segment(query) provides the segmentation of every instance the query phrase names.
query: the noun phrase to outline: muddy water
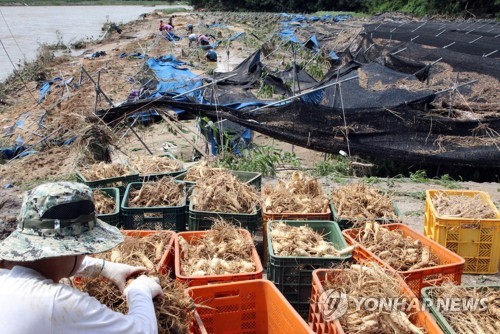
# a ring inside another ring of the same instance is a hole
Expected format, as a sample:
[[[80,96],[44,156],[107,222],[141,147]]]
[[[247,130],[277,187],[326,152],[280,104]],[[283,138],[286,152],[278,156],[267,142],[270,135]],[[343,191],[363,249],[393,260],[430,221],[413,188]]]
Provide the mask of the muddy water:
[[[39,45],[43,43],[53,44],[61,40],[66,44],[86,38],[98,38],[102,32],[101,28],[106,21],[118,23],[125,23],[139,18],[141,14],[152,12],[156,9],[160,9],[186,6],[62,6],[17,6],[13,7],[0,7],[0,80],[4,80],[12,72],[14,67],[25,59],[29,61],[34,60]]]

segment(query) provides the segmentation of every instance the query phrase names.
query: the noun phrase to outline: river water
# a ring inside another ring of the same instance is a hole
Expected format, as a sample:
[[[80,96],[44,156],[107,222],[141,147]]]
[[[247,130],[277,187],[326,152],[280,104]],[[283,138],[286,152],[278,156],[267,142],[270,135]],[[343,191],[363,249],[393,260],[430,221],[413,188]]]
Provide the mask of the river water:
[[[35,59],[38,47],[43,43],[54,44],[61,39],[66,44],[86,38],[98,38],[102,33],[101,28],[106,21],[114,22],[118,24],[132,21],[138,19],[141,14],[149,13],[157,9],[180,7],[190,8],[186,6],[166,6],[30,6],[0,7],[0,81],[6,79],[13,71],[14,67],[25,60],[30,61]]]

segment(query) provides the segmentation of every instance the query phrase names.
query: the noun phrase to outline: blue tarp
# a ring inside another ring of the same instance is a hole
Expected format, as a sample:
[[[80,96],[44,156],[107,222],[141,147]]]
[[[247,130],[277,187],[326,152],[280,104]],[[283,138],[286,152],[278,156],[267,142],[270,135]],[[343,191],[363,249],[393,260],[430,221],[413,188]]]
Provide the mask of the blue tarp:
[[[338,60],[340,59],[336,53],[332,50],[332,51],[329,52],[329,56],[334,60]]]
[[[233,41],[240,37],[240,36],[245,35],[245,32],[240,32],[234,35],[229,38],[229,41]]]
[[[178,60],[172,55],[171,55],[161,57],[157,59],[153,58],[149,58],[146,63],[152,71],[154,71],[156,77],[159,81],[155,91],[148,97],[151,98],[157,97],[162,95],[167,96],[174,96],[202,86],[202,81],[196,74],[192,73],[189,69],[181,67],[184,63]],[[200,89],[177,99],[179,101],[189,101],[188,97],[198,103],[202,103],[203,99]]]
[[[182,38],[179,36],[178,36],[171,32],[167,32],[163,37],[169,41],[178,41]]]
[[[309,40],[304,43],[304,47],[306,47],[315,51],[318,51],[319,49],[319,45],[315,34],[311,36]]]
[[[62,81],[62,79],[58,77],[57,77],[45,82],[39,90],[40,91],[40,95],[38,100],[38,104],[40,104],[48,93],[50,92],[50,85],[57,81]]]

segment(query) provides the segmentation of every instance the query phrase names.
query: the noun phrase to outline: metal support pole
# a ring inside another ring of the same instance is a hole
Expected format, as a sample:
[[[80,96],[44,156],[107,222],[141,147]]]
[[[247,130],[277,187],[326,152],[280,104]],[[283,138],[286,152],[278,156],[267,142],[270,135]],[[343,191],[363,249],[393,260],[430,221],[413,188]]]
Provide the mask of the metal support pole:
[[[452,108],[454,101],[455,95],[457,90],[457,86],[459,78],[459,71],[456,76],[456,79],[451,92],[451,99],[448,113],[448,117],[450,117],[451,116]]]

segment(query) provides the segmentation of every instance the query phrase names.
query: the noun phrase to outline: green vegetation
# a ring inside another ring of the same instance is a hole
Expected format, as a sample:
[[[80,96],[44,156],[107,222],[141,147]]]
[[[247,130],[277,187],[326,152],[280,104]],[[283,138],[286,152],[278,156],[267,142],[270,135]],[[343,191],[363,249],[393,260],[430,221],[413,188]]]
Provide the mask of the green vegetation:
[[[433,179],[428,178],[426,170],[418,170],[415,172],[410,172],[409,178],[412,182],[419,183],[427,183],[440,185],[445,187],[448,189],[456,189],[461,188],[457,181],[452,178],[447,174],[443,174],[440,178],[431,178]],[[403,175],[398,175],[393,179],[403,178]]]
[[[324,176],[331,175],[339,177],[342,176],[349,176],[350,172],[349,161],[343,157],[339,156],[334,156],[329,159],[316,163],[314,173],[319,176]]]
[[[19,64],[20,68],[15,70],[7,79],[0,84],[0,100],[5,98],[9,91],[15,91],[20,85],[24,85],[24,83],[31,81],[43,81],[47,80],[49,63],[55,58],[54,54],[54,50],[65,48],[57,43],[55,44],[41,44],[38,49],[36,59],[30,62],[24,61],[24,64]]]
[[[329,11],[341,11],[360,12],[372,14],[390,11],[400,11],[414,14],[419,16],[440,14],[447,15],[462,15],[470,17],[479,16],[500,17],[500,0],[451,0],[447,1],[437,0],[339,0],[335,1],[319,0],[304,1],[292,0],[280,0],[276,1],[266,0],[246,0],[242,1],[216,0],[191,0],[190,3],[196,8],[203,8],[209,10],[242,11],[294,12],[299,13],[309,13]]]
[[[72,5],[140,5],[145,6],[168,5],[181,5],[188,3],[185,1],[177,1],[169,0],[165,1],[149,0],[85,0],[20,0],[16,1],[12,0],[0,0],[0,6],[4,6],[25,4],[29,6],[41,6]]]
[[[264,176],[274,176],[276,173],[278,168],[286,165],[290,165],[294,167],[300,166],[300,162],[295,154],[278,149],[273,146],[263,145],[252,145],[251,149],[246,149],[241,151],[241,154],[236,154],[233,152],[226,152],[220,155],[220,160],[218,160],[217,165],[223,167],[233,170],[256,172],[260,173]]]

